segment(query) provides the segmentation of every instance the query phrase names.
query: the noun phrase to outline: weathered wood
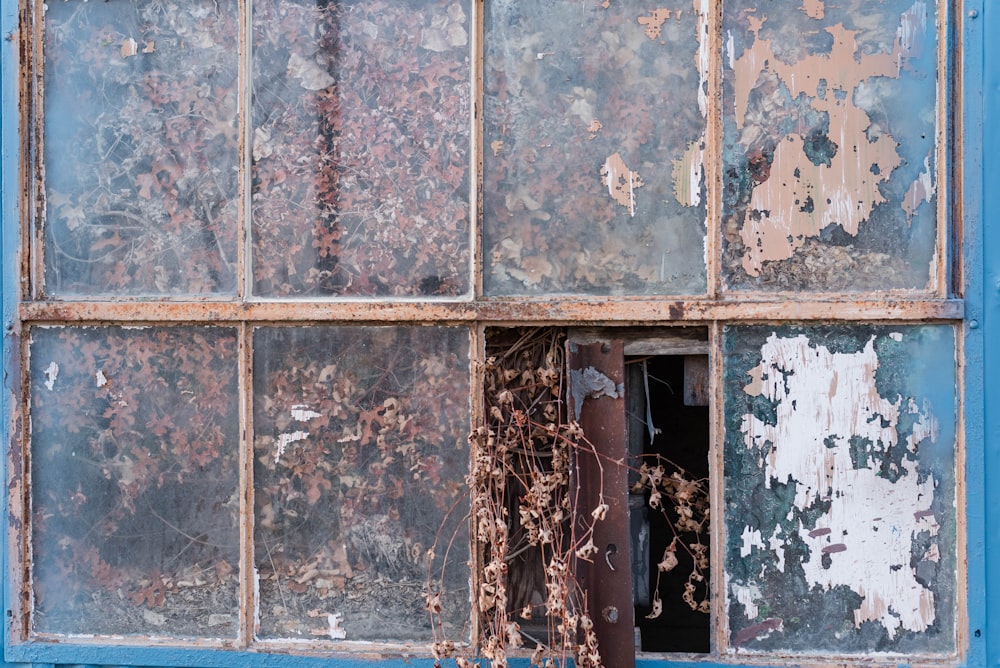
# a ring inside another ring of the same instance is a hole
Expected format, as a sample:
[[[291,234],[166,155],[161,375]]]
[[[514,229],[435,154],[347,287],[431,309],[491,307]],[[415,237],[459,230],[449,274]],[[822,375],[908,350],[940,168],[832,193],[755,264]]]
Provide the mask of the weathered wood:
[[[684,385],[683,394],[685,406],[709,406],[709,389],[710,379],[707,355],[685,355],[684,360]]]

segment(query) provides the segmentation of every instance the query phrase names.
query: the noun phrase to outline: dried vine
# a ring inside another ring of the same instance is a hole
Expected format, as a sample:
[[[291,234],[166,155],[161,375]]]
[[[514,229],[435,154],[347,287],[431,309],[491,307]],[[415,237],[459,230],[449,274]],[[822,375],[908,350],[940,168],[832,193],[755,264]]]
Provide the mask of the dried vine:
[[[608,508],[602,493],[595,508],[580,507],[576,470],[604,464],[576,422],[568,419],[565,400],[565,334],[549,327],[489,331],[484,376],[484,421],[470,434],[474,462],[468,480],[479,561],[475,598],[480,640],[475,659],[464,656],[442,630],[440,597],[429,592],[427,605],[435,627],[434,655],[438,661],[454,657],[459,667],[479,666],[482,659],[492,668],[506,668],[509,651],[530,648],[531,665],[549,668],[570,664],[595,668],[605,665],[584,592],[576,578],[576,561],[590,560],[598,551],[592,539],[595,523],[604,520]],[[677,550],[689,552],[694,564],[683,599],[695,610],[708,611],[707,588],[699,601],[697,582],[704,582],[708,564],[707,542],[708,508],[706,480],[691,480],[683,470],[659,458],[638,468],[636,487],[647,490],[650,507],[663,511],[675,536],[659,564],[658,576],[677,567]],[[661,606],[658,592],[650,618],[660,614]]]

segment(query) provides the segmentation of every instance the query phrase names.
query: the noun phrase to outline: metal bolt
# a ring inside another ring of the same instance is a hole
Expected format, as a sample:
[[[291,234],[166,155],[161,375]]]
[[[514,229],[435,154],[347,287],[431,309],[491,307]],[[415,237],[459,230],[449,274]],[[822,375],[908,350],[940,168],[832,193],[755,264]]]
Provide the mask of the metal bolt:
[[[978,11],[974,9],[970,9],[967,14],[970,19],[974,19],[978,17]]]
[[[609,606],[604,608],[602,612],[604,619],[609,623],[613,624],[618,622],[619,616],[617,607],[613,606]]]
[[[969,321],[968,326],[969,324],[969,329],[977,329],[979,326],[978,320],[974,319],[973,319]]]

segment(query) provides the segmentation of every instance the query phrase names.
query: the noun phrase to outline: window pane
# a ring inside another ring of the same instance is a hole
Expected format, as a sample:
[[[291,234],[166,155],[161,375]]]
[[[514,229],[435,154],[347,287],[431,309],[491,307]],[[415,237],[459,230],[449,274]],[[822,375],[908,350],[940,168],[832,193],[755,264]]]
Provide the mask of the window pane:
[[[449,636],[454,638],[469,621],[467,502],[463,491],[469,467],[467,440],[470,427],[468,330],[460,328],[399,327],[258,328],[254,340],[254,404],[256,524],[255,549],[259,583],[260,635],[264,637],[364,640],[431,640],[425,593],[428,583],[440,594]]]
[[[460,295],[469,287],[469,235],[470,29],[468,0],[379,0],[373,1],[263,0],[254,3],[253,101],[253,279],[256,293],[264,296],[385,295]]]
[[[231,329],[182,327],[175,328],[68,327],[31,329],[31,445],[33,548],[34,628],[39,633],[235,637],[238,622],[239,504],[238,416],[235,332]]]
[[[725,4],[723,27],[727,48],[724,70],[724,275],[731,287],[740,289],[865,291],[898,288],[933,289],[937,218],[936,137],[937,48],[935,3],[909,0],[824,2],[820,0],[783,4],[736,0]]]
[[[236,114],[238,95],[237,5],[230,0],[71,1],[46,3],[44,113],[46,213],[44,243],[46,293],[53,296],[128,295],[187,295],[234,292],[237,251],[238,135]]]
[[[725,335],[725,493],[729,643],[740,650],[864,653],[870,652],[943,653],[955,650],[956,568],[956,375],[954,330],[948,326],[858,326],[826,327],[730,327]]]
[[[708,61],[699,69],[706,23],[689,1],[660,2],[655,10],[637,2],[578,2],[566,0],[502,0],[486,3],[484,234],[485,291],[491,295],[562,293],[609,294],[693,294],[706,289],[704,180],[705,94]]]

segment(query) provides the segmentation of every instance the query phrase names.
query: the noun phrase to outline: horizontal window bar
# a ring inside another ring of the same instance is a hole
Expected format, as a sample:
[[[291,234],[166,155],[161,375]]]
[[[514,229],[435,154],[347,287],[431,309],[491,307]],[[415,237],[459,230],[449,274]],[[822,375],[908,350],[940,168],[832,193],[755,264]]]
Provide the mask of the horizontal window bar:
[[[956,320],[964,318],[964,301],[959,299],[915,299],[909,298],[802,300],[749,299],[729,300],[683,299],[673,300],[617,299],[487,300],[472,302],[270,302],[243,303],[231,302],[25,302],[20,305],[20,320],[27,322],[207,322],[275,321],[292,322],[345,321],[389,322],[584,323],[648,324],[678,322],[793,320],[823,321]]]

